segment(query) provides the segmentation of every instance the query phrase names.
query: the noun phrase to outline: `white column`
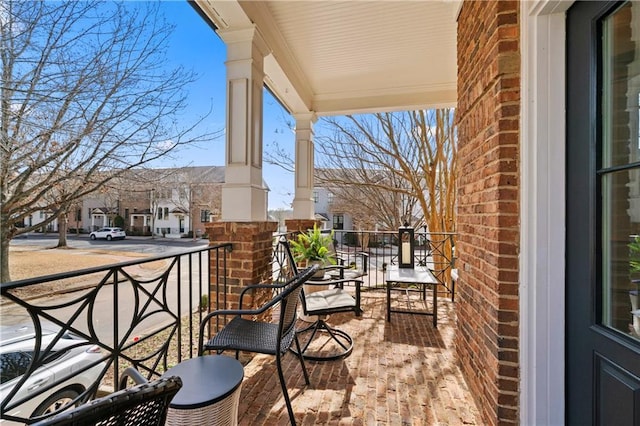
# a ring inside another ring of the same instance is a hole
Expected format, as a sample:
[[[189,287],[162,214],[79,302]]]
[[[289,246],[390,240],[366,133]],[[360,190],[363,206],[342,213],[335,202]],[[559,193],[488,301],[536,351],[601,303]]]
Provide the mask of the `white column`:
[[[293,202],[293,219],[314,219],[315,213],[315,209],[313,197],[314,181],[314,157],[313,124],[317,118],[313,112],[307,114],[295,114],[296,123],[295,162],[295,194]]]
[[[267,221],[267,188],[263,183],[262,164],[263,90],[264,70],[263,65],[264,57],[268,52],[265,43],[255,27],[245,29],[219,32],[227,47],[227,86],[225,182],[222,188],[222,221]]]

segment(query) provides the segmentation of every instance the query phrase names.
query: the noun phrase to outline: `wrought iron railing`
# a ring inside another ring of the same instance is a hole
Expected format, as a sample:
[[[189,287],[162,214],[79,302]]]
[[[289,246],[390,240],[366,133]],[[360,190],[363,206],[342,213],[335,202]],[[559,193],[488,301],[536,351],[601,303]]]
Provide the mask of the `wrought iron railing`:
[[[73,381],[72,377],[91,371],[98,371],[95,383],[78,393],[73,403],[90,398],[101,388],[115,388],[120,374],[126,367],[134,366],[149,379],[156,377],[184,358],[197,356],[198,326],[207,310],[226,305],[227,285],[226,260],[232,244],[224,244],[172,255],[163,256],[0,284],[2,324],[4,328],[26,328],[33,331],[33,349],[29,364],[20,366],[25,371],[3,395],[0,404],[0,418],[26,423],[33,423],[37,418],[27,419],[32,413],[22,412],[17,415],[11,415],[19,406],[32,398],[60,391],[60,383]],[[71,369],[52,383],[33,390],[25,396],[19,396],[18,389],[29,386],[39,370],[49,361],[60,342],[69,333],[79,337],[77,346],[97,345],[100,349],[100,356],[89,363]],[[43,330],[54,330],[54,339],[43,342]],[[2,368],[16,367],[4,363],[11,361],[2,359]],[[208,300],[213,293],[215,300]]]
[[[396,265],[398,256],[398,232],[388,231],[369,231],[333,230],[335,248],[342,263],[360,271],[366,288],[375,288],[384,287],[385,283],[384,276],[387,267]],[[429,268],[453,299],[455,290],[454,283],[451,278],[451,272],[455,267],[455,233],[439,233],[415,232],[415,249],[414,253],[415,265],[425,266]],[[282,253],[277,253],[278,246],[274,252],[274,265],[285,263]],[[282,236],[289,239],[294,238],[295,233],[277,235],[276,240]]]

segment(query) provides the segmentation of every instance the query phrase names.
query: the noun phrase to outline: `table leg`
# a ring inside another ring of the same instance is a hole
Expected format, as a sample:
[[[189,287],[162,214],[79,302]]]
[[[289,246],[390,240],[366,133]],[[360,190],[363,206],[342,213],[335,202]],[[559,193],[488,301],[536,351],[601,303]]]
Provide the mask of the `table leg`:
[[[386,285],[387,289],[387,321],[390,322],[391,320],[391,299],[390,301],[391,293],[391,282],[387,281]]]
[[[433,288],[433,324],[434,328],[437,328],[437,284],[433,283],[435,284],[432,284]]]

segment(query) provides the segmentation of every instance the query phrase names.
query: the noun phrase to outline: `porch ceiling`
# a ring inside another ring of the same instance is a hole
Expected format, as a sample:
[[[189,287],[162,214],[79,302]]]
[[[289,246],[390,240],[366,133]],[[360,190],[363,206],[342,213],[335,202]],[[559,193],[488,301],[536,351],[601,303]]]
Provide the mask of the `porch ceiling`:
[[[331,1],[283,1],[198,0],[193,4],[215,25],[223,40],[225,32],[248,27],[255,24],[271,52],[265,59],[265,84],[293,114],[315,111],[319,115],[330,115],[389,110],[401,110],[456,105],[456,17],[459,1]]]

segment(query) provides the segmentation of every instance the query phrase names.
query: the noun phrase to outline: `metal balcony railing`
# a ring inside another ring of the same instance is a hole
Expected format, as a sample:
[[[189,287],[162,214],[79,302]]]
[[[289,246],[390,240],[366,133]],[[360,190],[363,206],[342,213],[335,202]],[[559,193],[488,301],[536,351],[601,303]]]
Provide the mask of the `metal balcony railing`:
[[[335,248],[343,264],[365,273],[361,278],[364,282],[364,286],[372,289],[385,287],[384,275],[387,267],[397,265],[398,253],[398,232],[390,231],[369,231],[333,230]],[[455,267],[455,233],[441,233],[415,232],[415,247],[414,256],[416,265],[428,267],[453,299],[455,292],[454,282],[451,277],[451,272]],[[276,252],[274,256],[274,264],[283,263],[283,255]],[[295,238],[295,233],[281,234],[286,238]]]
[[[20,368],[24,370],[7,393],[3,392],[0,407],[0,418],[30,424],[37,419],[27,419],[32,413],[9,414],[27,400],[58,391],[60,382],[72,381],[75,376],[91,371],[98,371],[95,383],[80,392],[73,402],[88,400],[101,388],[115,389],[120,373],[127,367],[134,366],[149,379],[157,377],[184,358],[197,356],[198,326],[201,319],[210,310],[226,304],[227,286],[226,261],[232,244],[225,244],[173,255],[163,256],[0,284],[2,321],[3,328],[27,330],[32,333],[33,349],[29,352],[30,362],[11,366],[11,360],[2,358],[3,382],[9,383],[4,374],[10,368]],[[18,392],[23,386],[30,387],[34,379],[48,364],[63,339],[71,333],[79,338],[77,346],[87,347],[97,345],[100,355],[91,362],[69,369],[53,382],[30,391],[26,396]],[[43,340],[43,330],[54,330],[54,339]],[[209,300],[209,294],[215,295],[215,300]]]

